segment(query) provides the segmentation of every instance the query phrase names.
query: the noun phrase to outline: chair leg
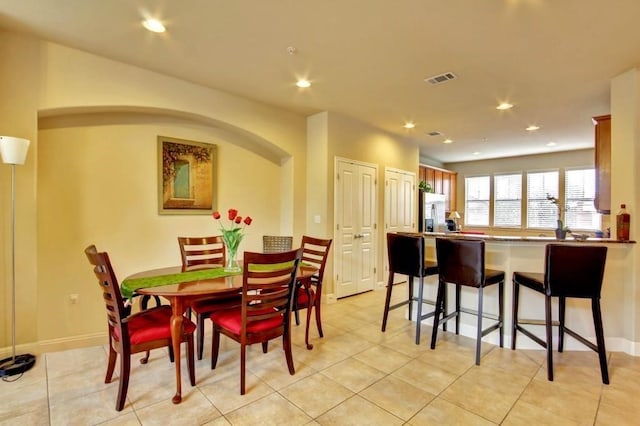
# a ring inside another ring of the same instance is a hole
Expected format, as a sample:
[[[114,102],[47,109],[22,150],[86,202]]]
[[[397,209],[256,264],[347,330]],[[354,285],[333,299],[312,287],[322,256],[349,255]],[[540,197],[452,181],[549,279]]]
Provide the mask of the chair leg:
[[[117,357],[117,352],[113,349],[111,345],[110,344],[109,351],[109,355],[106,375],[105,378],[105,383],[111,383]]]
[[[315,312],[316,322],[319,334],[321,338],[323,337],[323,333],[321,319],[321,299],[320,301],[321,296],[320,293],[316,293],[315,298],[315,304],[314,302]]]
[[[551,303],[551,296],[545,296],[545,321],[546,339],[547,361],[547,375],[549,381],[553,381],[553,366],[552,343],[552,326]]]
[[[212,340],[211,363],[211,369],[215,369],[215,368],[217,364],[219,349],[220,337],[220,333],[216,328],[214,325],[213,329]]]
[[[513,290],[512,313],[512,317],[511,340],[511,349],[514,350],[516,349],[516,340],[518,321],[518,316],[519,294],[519,290],[520,286],[514,279],[513,284]]]
[[[293,361],[291,341],[290,334],[286,332],[283,336],[283,350],[284,350],[288,368],[290,375],[295,375],[295,369]]]
[[[172,345],[169,345],[168,348],[168,353],[171,364],[172,363],[175,361],[174,357],[174,353]]]
[[[147,350],[145,355],[144,357],[140,359],[140,364],[147,364],[150,356],[150,350]],[[170,360],[173,362],[173,359]]]
[[[265,341],[261,343],[263,353],[265,353],[265,355],[268,351],[268,341]]]
[[[198,360],[202,360],[203,356],[204,336],[205,320],[205,316],[200,313],[196,313],[197,325],[196,336],[197,334],[197,356]]]
[[[119,388],[116,403],[116,411],[122,411],[126,398],[130,373],[131,354],[127,352],[128,353],[123,353],[121,357],[121,361],[119,383]]]
[[[240,364],[241,372],[241,385],[240,394],[243,395],[245,394],[245,381],[246,377],[245,376],[246,354],[246,346],[243,344],[241,344],[241,352],[240,356],[241,366]]]
[[[481,346],[483,329],[482,331],[483,297],[483,287],[479,287],[478,291],[479,291],[478,297],[477,324],[477,332],[475,364],[480,366]]]
[[[389,310],[390,302],[392,294],[393,282],[394,277],[394,273],[390,271],[389,275],[386,294],[382,325],[381,329],[382,333],[386,331],[386,328]]]
[[[416,320],[416,328],[415,345],[419,345],[420,341],[421,327],[421,323],[423,303],[422,304],[423,296],[424,281],[423,277],[419,277],[418,282],[419,287],[418,292]],[[411,277],[411,283],[413,280]]]
[[[602,380],[604,384],[609,384],[608,366],[607,366],[605,342],[604,337],[600,304],[599,299],[594,298],[592,301],[592,308],[596,337],[597,346],[600,364]]]
[[[195,373],[194,350],[194,340],[192,335],[189,335],[187,339],[187,364],[189,375],[190,382],[191,386],[196,386]]]
[[[504,347],[504,301],[503,297],[504,291],[504,281],[500,281],[499,286],[499,293],[498,297],[499,305],[499,322],[500,326],[499,331],[500,335],[499,336],[499,343],[501,348]]]
[[[558,345],[558,352],[563,352],[564,341],[565,327],[566,297],[559,297],[559,319],[558,336],[559,340]]]
[[[455,331],[456,335],[459,335],[460,312],[461,302],[460,303],[461,297],[461,286],[457,284],[456,285],[455,289],[456,293],[456,299],[455,304],[456,314]]]
[[[409,320],[411,320],[413,312],[414,286],[413,287],[414,280],[413,276],[409,276],[408,279],[408,302],[409,300],[408,309],[408,316]]]
[[[433,325],[431,343],[430,348],[435,349],[437,337],[437,332],[439,324],[440,315],[443,309],[443,300],[446,284],[439,280],[436,299]]]

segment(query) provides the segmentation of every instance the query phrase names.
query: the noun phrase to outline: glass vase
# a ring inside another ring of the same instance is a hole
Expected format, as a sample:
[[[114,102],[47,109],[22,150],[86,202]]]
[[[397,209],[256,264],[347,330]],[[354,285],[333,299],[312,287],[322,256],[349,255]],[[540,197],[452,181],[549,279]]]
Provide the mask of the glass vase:
[[[237,253],[240,241],[240,239],[236,238],[230,239],[225,239],[226,256],[226,263],[224,267],[224,271],[232,273],[240,272],[241,269],[237,262]]]

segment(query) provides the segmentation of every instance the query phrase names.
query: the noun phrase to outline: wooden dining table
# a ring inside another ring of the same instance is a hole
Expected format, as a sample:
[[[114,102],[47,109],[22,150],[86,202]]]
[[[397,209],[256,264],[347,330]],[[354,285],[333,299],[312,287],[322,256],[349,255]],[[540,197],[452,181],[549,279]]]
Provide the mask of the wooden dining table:
[[[223,272],[222,268],[203,269],[196,271],[183,271],[181,266],[154,269],[140,272],[127,277],[122,281],[121,289],[125,297],[131,297],[134,293],[138,295],[161,296],[169,301],[172,309],[171,324],[172,346],[175,358],[176,392],[172,400],[175,405],[182,401],[181,389],[181,377],[180,346],[185,312],[195,300],[220,296],[221,300],[242,291],[243,277],[241,273],[228,274]],[[312,276],[318,272],[317,268],[313,266],[300,264],[297,272],[296,281],[308,288]],[[307,321],[305,340],[308,349],[314,347],[308,343],[309,320]],[[173,283],[164,285],[157,285],[165,280]]]

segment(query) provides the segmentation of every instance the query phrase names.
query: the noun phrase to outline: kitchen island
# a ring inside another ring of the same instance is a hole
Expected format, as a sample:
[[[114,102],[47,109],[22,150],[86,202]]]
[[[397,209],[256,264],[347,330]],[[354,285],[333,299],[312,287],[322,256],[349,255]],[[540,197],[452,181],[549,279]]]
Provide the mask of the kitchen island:
[[[435,260],[435,238],[468,238],[484,240],[486,249],[485,258],[487,268],[503,270],[505,274],[505,347],[509,347],[511,340],[512,275],[513,271],[544,272],[544,255],[546,243],[575,244],[603,244],[608,247],[607,260],[601,298],[604,331],[607,351],[620,351],[636,356],[640,355],[640,289],[636,281],[634,263],[635,241],[621,241],[609,239],[590,238],[583,242],[570,238],[561,241],[551,237],[533,237],[497,236],[481,234],[424,232],[427,258]],[[589,300],[567,299],[566,325],[581,334],[595,341],[595,334]],[[519,317],[530,319],[544,319],[544,296],[526,289],[521,289]],[[485,312],[498,313],[497,285],[485,291]],[[462,314],[460,331],[464,336],[475,337],[476,317]],[[477,303],[477,291],[462,287],[462,305],[474,310]],[[526,337],[518,337],[517,348],[536,349],[541,348]],[[565,339],[565,349],[570,350],[587,350],[584,346],[570,337]],[[437,276],[428,278],[431,285],[424,287],[434,299],[437,285]],[[498,344],[498,333],[494,332],[484,337],[485,341]],[[544,339],[544,326],[531,327],[536,335]],[[448,293],[449,307],[453,306],[454,295],[452,287]],[[557,320],[557,300],[554,300],[553,318]],[[432,319],[424,321],[432,326]],[[558,341],[554,338],[554,349]],[[554,326],[554,336],[558,331]]]

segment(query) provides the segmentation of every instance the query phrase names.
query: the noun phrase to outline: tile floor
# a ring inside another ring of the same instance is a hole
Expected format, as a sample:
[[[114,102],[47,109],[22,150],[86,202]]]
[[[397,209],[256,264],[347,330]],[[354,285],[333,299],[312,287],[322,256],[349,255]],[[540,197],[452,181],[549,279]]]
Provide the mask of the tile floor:
[[[392,311],[386,333],[380,331],[384,293],[377,290],[323,306],[325,337],[321,340],[313,328],[314,349],[309,351],[304,348],[304,327],[293,327],[295,375],[289,376],[280,341],[271,341],[268,354],[263,354],[259,345],[248,350],[247,395],[239,396],[239,377],[238,344],[223,338],[217,370],[210,370],[210,332],[204,359],[196,363],[197,386],[192,388],[183,374],[183,402],[177,406],[170,403],[175,387],[173,365],[169,363],[166,350],[155,350],[148,365],[140,365],[135,355],[125,409],[118,413],[114,408],[118,382],[103,384],[107,350],[101,346],[44,354],[38,357],[36,367],[14,383],[0,382],[0,424],[39,425],[175,425],[306,425],[425,425],[429,424],[484,425],[500,424],[511,425],[551,424],[556,425],[637,425],[640,421],[640,358],[618,353],[609,353],[610,386],[602,385],[597,357],[593,351],[567,352],[555,356],[556,380],[547,382],[544,351],[506,350],[484,343],[482,366],[474,366],[474,340],[441,332],[436,350],[429,350],[430,327],[423,325],[423,339],[419,347],[414,344],[414,326],[403,317],[402,309]],[[400,295],[406,290],[399,288],[393,293]]]

